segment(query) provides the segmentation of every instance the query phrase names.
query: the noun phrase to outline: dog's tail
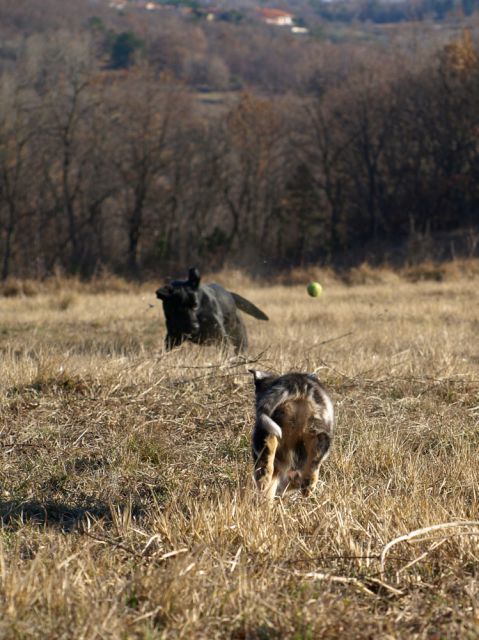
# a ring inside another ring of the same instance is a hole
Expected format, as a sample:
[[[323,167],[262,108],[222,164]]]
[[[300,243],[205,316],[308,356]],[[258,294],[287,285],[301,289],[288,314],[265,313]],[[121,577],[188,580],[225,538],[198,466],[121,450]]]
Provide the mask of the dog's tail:
[[[246,313],[260,320],[266,321],[269,320],[268,316],[251,302],[246,299],[240,295],[234,292],[230,292],[234,299],[236,304],[237,308]]]

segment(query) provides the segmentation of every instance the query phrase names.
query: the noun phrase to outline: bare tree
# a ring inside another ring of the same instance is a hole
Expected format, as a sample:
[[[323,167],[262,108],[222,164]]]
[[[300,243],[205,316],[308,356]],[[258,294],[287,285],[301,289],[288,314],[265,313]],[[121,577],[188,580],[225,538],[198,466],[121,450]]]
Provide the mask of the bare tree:
[[[168,78],[157,79],[149,69],[141,70],[130,76],[126,82],[117,86],[114,93],[114,107],[111,124],[115,145],[113,161],[121,184],[120,196],[128,241],[126,265],[128,272],[135,276],[139,275],[140,265],[140,244],[145,225],[145,216],[149,206],[158,206],[153,201],[158,194],[164,191],[171,179],[170,172],[175,151],[175,138],[185,119],[189,103],[181,87]]]
[[[32,122],[36,106],[36,102],[34,94],[11,78],[9,82],[3,82],[0,99],[0,228],[3,232],[2,243],[2,253],[1,276],[2,280],[7,279],[11,272],[11,266],[15,256],[15,244],[17,231],[28,211],[30,193],[33,185],[30,172],[32,167],[29,152],[29,146],[35,134]]]
[[[278,210],[278,203],[284,191],[286,171],[285,159],[286,135],[285,127],[279,109],[275,109],[271,101],[257,98],[249,94],[244,94],[237,106],[230,111],[225,121],[224,138],[224,168],[222,182],[224,200],[230,215],[229,243],[240,249],[240,253],[246,261],[252,257],[246,247],[255,253],[268,250],[272,240],[272,222]]]

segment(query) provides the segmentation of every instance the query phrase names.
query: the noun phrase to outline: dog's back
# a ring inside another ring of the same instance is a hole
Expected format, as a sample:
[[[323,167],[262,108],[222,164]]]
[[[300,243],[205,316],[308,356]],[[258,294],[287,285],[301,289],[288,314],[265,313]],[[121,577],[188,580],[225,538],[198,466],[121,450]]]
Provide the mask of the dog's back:
[[[255,475],[259,487],[271,497],[279,490],[289,487],[302,487],[304,494],[309,494],[317,483],[319,466],[329,455],[334,425],[334,412],[332,403],[324,387],[313,374],[293,373],[278,377],[260,372],[253,372],[255,377],[256,397],[256,422],[253,434],[253,454],[256,468]]]
[[[230,342],[238,352],[247,348],[248,342],[246,328],[242,319],[238,313],[234,298],[231,293],[216,283],[210,283],[203,286],[202,304],[198,312],[198,317],[204,332],[204,338],[202,342],[209,340],[219,340],[225,343]]]

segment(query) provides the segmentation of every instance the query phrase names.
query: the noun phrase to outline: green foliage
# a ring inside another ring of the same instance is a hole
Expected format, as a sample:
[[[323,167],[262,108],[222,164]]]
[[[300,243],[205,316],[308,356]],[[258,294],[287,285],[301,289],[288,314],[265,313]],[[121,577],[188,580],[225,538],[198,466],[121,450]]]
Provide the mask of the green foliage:
[[[453,10],[454,6],[454,0],[435,0],[431,4],[431,8],[433,11],[435,16],[438,20],[442,20],[446,17],[449,12]]]
[[[143,41],[131,32],[123,32],[117,35],[112,45],[111,56],[111,66],[115,69],[122,69],[130,67],[134,63],[136,54],[143,49],[144,44]]]
[[[366,0],[362,3],[357,3],[339,0],[329,2],[322,0],[311,0],[311,4],[317,14],[322,18],[332,22],[342,22],[349,23],[356,20],[381,24],[405,22],[414,19],[424,19],[431,16],[437,20],[444,20],[454,8],[454,0],[422,0],[415,2],[408,0],[399,0],[395,2],[390,2],[386,0]],[[477,0],[462,0],[462,4],[465,15],[470,15],[473,11],[477,4]]]
[[[235,9],[231,9],[233,10],[223,11],[217,15],[218,20],[235,24],[241,23],[245,18],[244,14],[239,11]]]
[[[294,17],[293,20],[295,26],[303,28],[306,28],[307,26],[305,19],[303,17],[299,16],[300,17]]]
[[[188,7],[194,9],[200,8],[200,3],[196,0],[156,0],[157,4],[173,6],[178,7]]]
[[[89,28],[93,31],[105,31],[105,25],[103,21],[100,17],[96,16],[93,16],[89,18],[88,23]]]
[[[463,12],[465,16],[470,16],[473,12],[476,5],[476,1],[474,0],[461,0],[461,4]]]

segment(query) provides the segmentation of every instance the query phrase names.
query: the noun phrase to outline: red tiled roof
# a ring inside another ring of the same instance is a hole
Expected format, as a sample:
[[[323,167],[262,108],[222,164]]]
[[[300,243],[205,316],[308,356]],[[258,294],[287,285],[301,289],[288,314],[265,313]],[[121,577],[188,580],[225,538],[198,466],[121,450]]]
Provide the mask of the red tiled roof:
[[[270,8],[262,8],[258,9],[259,13],[265,18],[270,18],[291,17],[294,15],[292,14],[278,9]]]

